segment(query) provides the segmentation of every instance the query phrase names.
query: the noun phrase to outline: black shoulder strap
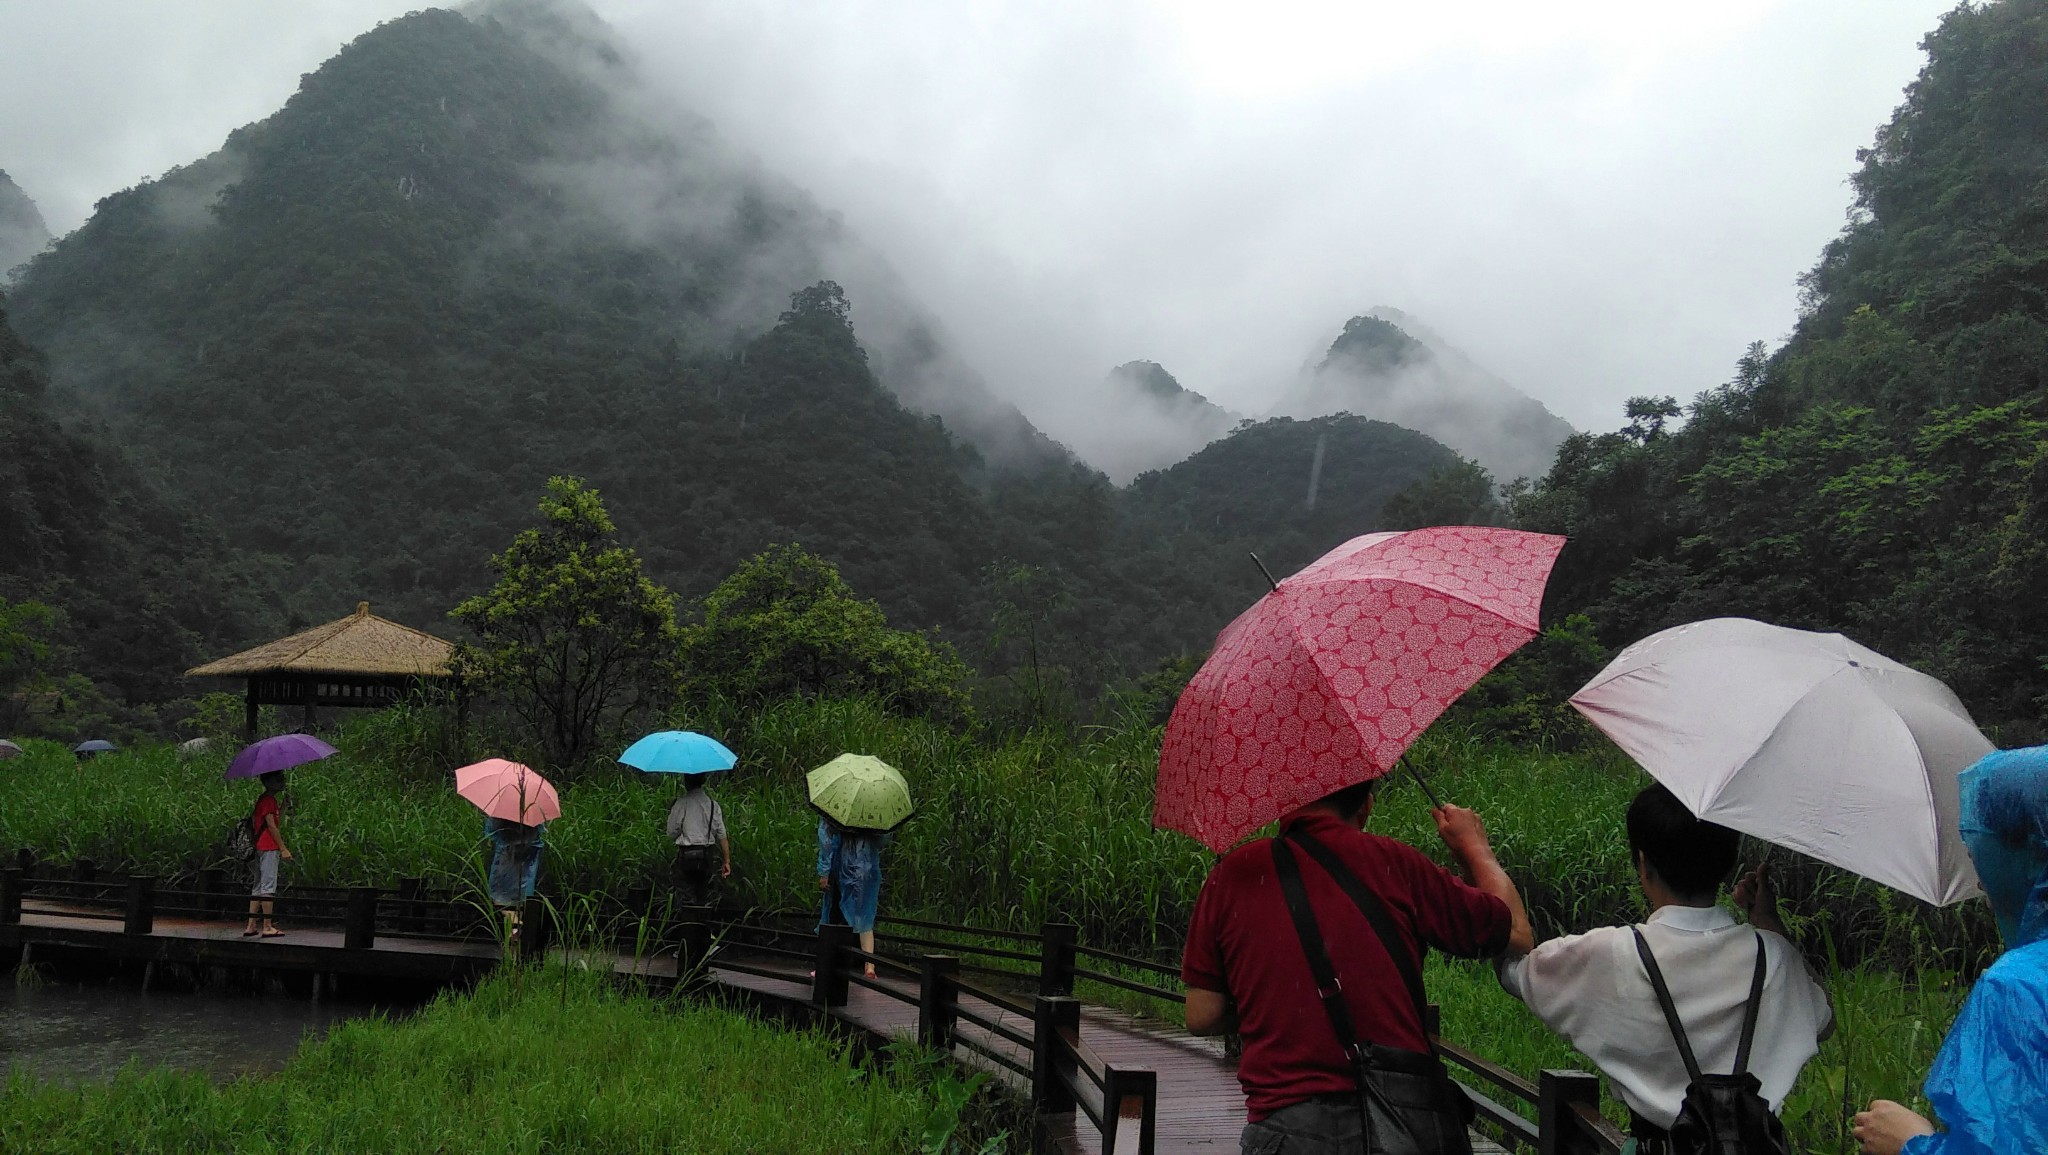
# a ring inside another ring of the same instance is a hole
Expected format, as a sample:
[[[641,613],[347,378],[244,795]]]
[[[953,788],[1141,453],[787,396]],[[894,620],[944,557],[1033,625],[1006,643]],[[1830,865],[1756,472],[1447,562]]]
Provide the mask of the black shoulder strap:
[[[1641,958],[1669,1027],[1677,1044],[1691,1081],[1697,1082],[1701,1077],[1701,1071],[1678,1016],[1665,979],[1640,929],[1631,928]],[[1732,1075],[1747,1073],[1766,975],[1766,947],[1760,932],[1755,934],[1756,956]]]
[[[1755,932],[1756,942],[1756,958],[1733,1074],[1741,1075],[1747,1072],[1755,1030],[1759,1016],[1761,1000],[1766,974],[1766,954],[1765,943],[1760,932]]]
[[[1340,1047],[1349,1059],[1356,1063],[1361,1053],[1352,1019],[1307,895],[1299,866],[1284,837],[1273,840],[1272,851],[1276,874],[1291,917],[1301,942],[1321,1002]]]
[[[1297,827],[1282,836],[1296,842],[1329,874],[1365,917],[1402,980],[1415,1007],[1419,1029],[1427,1034],[1427,999],[1418,962],[1406,948],[1405,942],[1380,898],[1356,876],[1332,850]]]
[[[1674,1003],[1663,975],[1640,929],[1631,927],[1638,954],[1644,965],[1665,1019],[1679,1050],[1688,1075],[1689,1082],[1697,1083],[1703,1075],[1676,1011]]]

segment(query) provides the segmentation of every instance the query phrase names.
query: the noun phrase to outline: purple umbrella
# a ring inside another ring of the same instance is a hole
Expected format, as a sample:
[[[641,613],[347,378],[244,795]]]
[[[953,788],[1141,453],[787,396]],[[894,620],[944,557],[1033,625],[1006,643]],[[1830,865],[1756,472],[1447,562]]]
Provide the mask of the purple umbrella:
[[[230,780],[255,777],[329,757],[337,752],[334,747],[310,735],[286,734],[252,743],[239,752],[227,768],[225,777]]]

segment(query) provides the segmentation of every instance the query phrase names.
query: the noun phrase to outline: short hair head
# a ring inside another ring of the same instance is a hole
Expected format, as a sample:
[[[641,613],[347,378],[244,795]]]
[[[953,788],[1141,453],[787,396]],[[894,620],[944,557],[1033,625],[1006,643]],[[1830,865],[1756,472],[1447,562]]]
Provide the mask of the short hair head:
[[[267,792],[275,792],[283,787],[285,780],[285,774],[280,770],[273,770],[260,775],[259,781]]]
[[[1661,881],[1675,893],[1686,898],[1711,897],[1735,869],[1741,838],[1736,831],[1695,817],[1663,784],[1654,784],[1640,792],[1629,806],[1626,816],[1627,837],[1632,852],[1640,853]]]
[[[1318,804],[1333,809],[1347,821],[1355,820],[1359,814],[1375,796],[1381,779],[1373,778],[1337,790],[1319,799]]]
[[[682,777],[683,786],[686,792],[694,791],[703,787],[708,779],[709,775],[705,773],[685,773]]]

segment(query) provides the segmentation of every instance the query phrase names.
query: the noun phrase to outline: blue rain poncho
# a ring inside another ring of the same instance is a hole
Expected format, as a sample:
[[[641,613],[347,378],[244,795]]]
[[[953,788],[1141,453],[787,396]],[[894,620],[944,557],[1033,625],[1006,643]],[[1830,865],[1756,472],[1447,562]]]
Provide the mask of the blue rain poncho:
[[[825,893],[821,907],[820,926],[840,922],[859,932],[872,931],[877,914],[880,882],[880,855],[888,835],[841,830],[821,818],[818,825],[817,874],[834,881],[834,888]],[[839,918],[834,918],[834,896],[837,900]]]
[[[1979,979],[1945,1039],[1923,1090],[1945,1130],[1907,1142],[1905,1155],[2006,1155],[2017,1152],[2048,1152],[2048,746],[1991,753],[1962,774],[1961,782],[1961,830],[2008,949]]]
[[[492,843],[493,850],[488,875],[490,897],[495,905],[505,908],[515,907],[535,894],[541,855],[544,848],[545,823],[531,826],[487,816],[484,828]]]

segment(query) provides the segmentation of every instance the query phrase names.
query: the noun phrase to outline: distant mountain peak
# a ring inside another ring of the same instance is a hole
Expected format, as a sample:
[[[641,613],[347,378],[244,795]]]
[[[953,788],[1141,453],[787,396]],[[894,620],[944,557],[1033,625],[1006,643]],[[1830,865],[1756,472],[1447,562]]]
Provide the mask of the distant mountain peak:
[[[1430,349],[1395,322],[1377,315],[1381,311],[1377,309],[1372,313],[1353,317],[1346,324],[1342,332],[1329,348],[1319,369],[1345,364],[1374,371],[1391,371],[1430,357]]]
[[[1150,360],[1133,360],[1111,370],[1111,381],[1121,379],[1135,385],[1143,392],[1167,401],[1176,401],[1186,396],[1202,403],[1208,403],[1201,395],[1185,388],[1162,366]]]
[[[33,200],[11,179],[5,170],[0,170],[0,285],[6,282],[9,271],[41,251],[51,239],[46,224]]]
[[[1401,311],[1387,306],[1380,306],[1350,319],[1315,367],[1305,372],[1273,409],[1274,414],[1308,418],[1346,411],[1422,431],[1485,467],[1500,481],[1546,474],[1558,444],[1573,432],[1570,425]]]
[[[1072,447],[1080,456],[1120,483],[1142,472],[1174,464],[1229,433],[1241,418],[1183,385],[1159,363],[1135,359],[1111,370],[1104,378],[1093,420]]]

